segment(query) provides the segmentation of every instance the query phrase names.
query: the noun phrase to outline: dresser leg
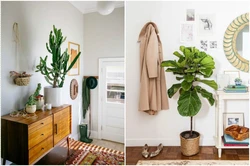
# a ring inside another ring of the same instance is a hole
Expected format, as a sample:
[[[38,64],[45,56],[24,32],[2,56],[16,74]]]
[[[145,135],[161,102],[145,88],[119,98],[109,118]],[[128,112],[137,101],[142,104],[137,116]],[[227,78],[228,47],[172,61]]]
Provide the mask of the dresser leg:
[[[4,157],[3,159],[3,165],[7,164],[6,163],[6,159]]]
[[[218,151],[218,157],[221,158],[222,149],[219,148]]]
[[[68,153],[68,157],[70,154],[70,139],[71,138],[67,137],[67,143]]]

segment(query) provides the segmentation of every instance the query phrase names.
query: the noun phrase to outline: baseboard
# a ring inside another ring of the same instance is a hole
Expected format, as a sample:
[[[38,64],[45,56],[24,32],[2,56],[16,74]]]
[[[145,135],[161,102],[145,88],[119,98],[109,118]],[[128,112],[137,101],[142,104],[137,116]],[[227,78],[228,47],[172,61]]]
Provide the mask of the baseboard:
[[[148,144],[148,146],[156,146],[160,144],[161,142],[163,145],[164,146],[180,146],[180,140],[178,139],[126,139],[126,146],[145,146],[143,145]],[[214,139],[200,139],[200,146],[215,146],[215,144]]]

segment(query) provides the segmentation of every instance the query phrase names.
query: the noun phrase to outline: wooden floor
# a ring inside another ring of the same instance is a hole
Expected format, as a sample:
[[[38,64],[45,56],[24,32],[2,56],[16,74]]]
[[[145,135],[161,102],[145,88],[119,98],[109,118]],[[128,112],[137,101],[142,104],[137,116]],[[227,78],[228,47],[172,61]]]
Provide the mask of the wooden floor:
[[[222,157],[219,159],[218,156],[218,149],[212,146],[206,146],[200,147],[200,151],[197,155],[190,157],[184,156],[181,154],[180,147],[176,146],[166,146],[168,147],[164,147],[160,154],[156,157],[150,158],[145,159],[141,154],[142,150],[142,147],[126,147],[126,165],[135,165],[138,161],[138,160],[249,160],[249,149],[223,149],[222,152]],[[157,147],[149,147],[149,152],[155,151]]]

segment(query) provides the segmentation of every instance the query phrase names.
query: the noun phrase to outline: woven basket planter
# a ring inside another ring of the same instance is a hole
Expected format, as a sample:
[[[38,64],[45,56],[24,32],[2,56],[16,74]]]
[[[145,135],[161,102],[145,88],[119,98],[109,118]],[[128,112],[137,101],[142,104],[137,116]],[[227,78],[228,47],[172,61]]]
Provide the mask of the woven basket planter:
[[[195,133],[199,136],[198,137],[192,138],[184,138],[183,135],[182,137],[183,133],[191,132],[189,131],[185,131],[180,134],[181,144],[181,151],[183,155],[188,156],[192,156],[197,154],[198,152],[199,154],[199,146],[200,134],[198,132],[194,131],[192,132]]]
[[[30,77],[22,77],[20,78],[18,77],[14,79],[14,83],[19,86],[27,86],[28,85],[30,81]]]

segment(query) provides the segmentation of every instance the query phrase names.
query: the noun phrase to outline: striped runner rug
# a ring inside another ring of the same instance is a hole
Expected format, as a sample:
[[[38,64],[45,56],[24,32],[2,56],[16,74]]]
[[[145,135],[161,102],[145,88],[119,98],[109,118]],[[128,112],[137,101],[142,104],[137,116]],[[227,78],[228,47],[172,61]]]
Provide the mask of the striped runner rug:
[[[122,152],[112,149],[99,146],[92,144],[88,144],[83,142],[77,141],[73,139],[70,139],[70,149],[74,149],[75,150],[73,154],[70,155],[65,163],[67,165],[79,165],[84,158],[85,157],[90,153],[96,156],[96,158],[92,165],[124,165],[124,152]],[[67,142],[66,142],[62,144],[62,146],[67,147]]]
[[[236,166],[240,165],[244,165],[248,166],[249,165],[249,161],[247,160],[139,160],[137,164],[138,165],[236,165]]]

